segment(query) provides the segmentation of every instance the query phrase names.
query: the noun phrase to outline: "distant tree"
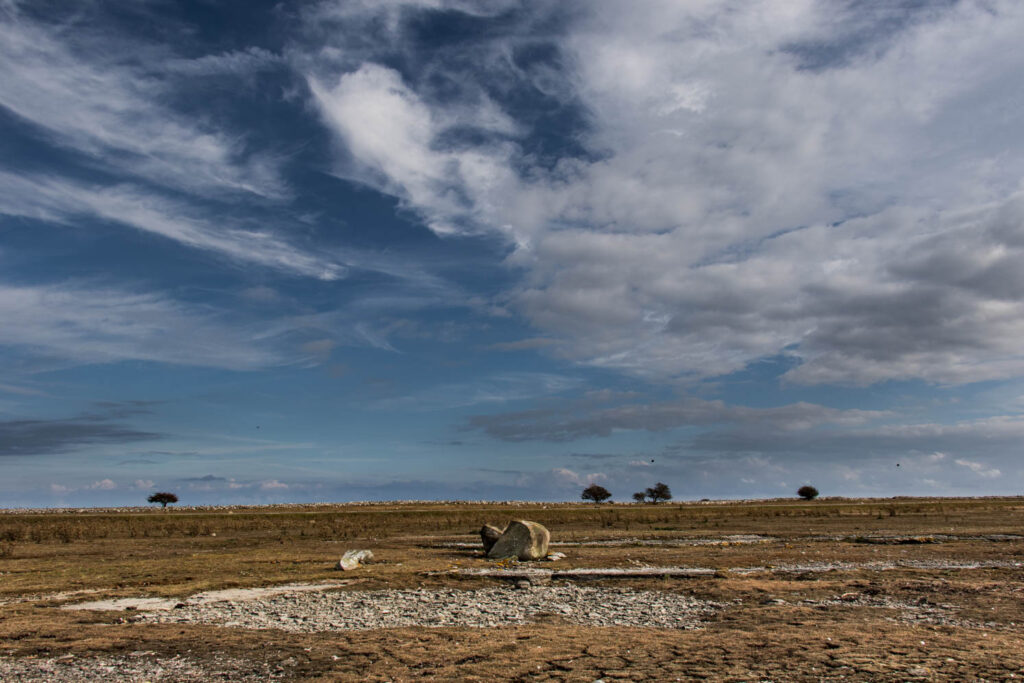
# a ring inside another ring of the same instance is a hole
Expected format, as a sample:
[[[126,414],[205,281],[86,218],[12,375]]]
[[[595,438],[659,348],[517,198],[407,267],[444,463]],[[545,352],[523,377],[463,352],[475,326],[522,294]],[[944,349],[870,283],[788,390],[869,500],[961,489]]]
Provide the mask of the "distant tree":
[[[600,503],[612,497],[612,494],[605,488],[597,484],[592,484],[584,489],[581,495],[582,500],[589,500],[596,503]]]
[[[658,482],[655,486],[645,489],[645,494],[651,501],[653,503],[670,500],[672,496],[670,489],[665,483]]]
[[[632,495],[632,499],[636,502],[641,503],[645,502],[646,498],[646,494],[643,492],[636,492]]]
[[[808,485],[804,485],[797,490],[797,495],[806,500],[812,500],[819,496],[819,491],[815,487]]]
[[[160,503],[164,509],[170,503],[178,503],[178,498],[174,493],[166,492],[155,492],[146,499],[150,503]]]

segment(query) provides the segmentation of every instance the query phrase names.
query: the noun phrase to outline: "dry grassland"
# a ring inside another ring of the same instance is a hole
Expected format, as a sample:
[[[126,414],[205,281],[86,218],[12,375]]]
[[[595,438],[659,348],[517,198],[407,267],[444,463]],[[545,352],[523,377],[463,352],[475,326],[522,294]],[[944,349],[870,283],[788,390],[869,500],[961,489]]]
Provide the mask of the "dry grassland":
[[[1007,680],[1024,674],[1024,498],[782,501],[716,504],[582,505],[418,504],[0,514],[0,662],[26,664],[63,657],[68,672],[77,671],[72,663],[132,656],[151,660],[185,655],[200,666],[236,661],[231,678],[259,674],[297,680],[778,680]],[[601,579],[585,585],[680,593],[721,605],[697,630],[580,625],[558,614],[540,614],[527,623],[493,628],[405,628],[298,633],[284,629],[256,630],[219,625],[149,623],[130,612],[63,610],[60,604],[103,597],[184,597],[212,589],[351,579],[336,590],[369,591],[389,589],[513,586],[501,580],[458,572],[493,567],[472,545],[481,523],[526,518],[546,524],[567,559],[544,568],[698,567],[716,570],[712,575],[693,578]],[[343,575],[332,566],[346,548],[372,548],[378,562]]]

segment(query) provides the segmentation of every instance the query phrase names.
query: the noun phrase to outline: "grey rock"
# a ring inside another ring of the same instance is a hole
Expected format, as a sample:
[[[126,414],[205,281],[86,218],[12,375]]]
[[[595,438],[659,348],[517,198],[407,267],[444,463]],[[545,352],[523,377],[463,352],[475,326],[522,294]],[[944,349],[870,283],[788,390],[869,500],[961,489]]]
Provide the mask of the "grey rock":
[[[524,520],[517,520],[509,523],[502,535],[488,552],[487,556],[492,559],[503,559],[512,558],[524,561],[537,560],[545,557],[548,553],[548,547],[550,540],[550,532],[543,526],[538,523]]]
[[[492,525],[484,524],[480,531],[481,540],[484,547],[484,552],[488,554],[503,533],[504,530],[498,528]]]

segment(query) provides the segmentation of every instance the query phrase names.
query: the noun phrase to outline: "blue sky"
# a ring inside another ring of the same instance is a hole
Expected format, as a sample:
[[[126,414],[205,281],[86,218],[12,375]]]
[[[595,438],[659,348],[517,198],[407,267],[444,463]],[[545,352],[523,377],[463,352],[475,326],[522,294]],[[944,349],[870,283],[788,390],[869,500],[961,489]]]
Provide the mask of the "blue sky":
[[[1024,5],[1008,0],[803,0],[799,2],[470,2],[466,0],[270,2],[0,2],[0,506],[135,505],[158,489],[195,504],[386,499],[573,499],[591,481],[607,486],[619,501],[661,480],[680,498],[784,496],[811,482],[826,495],[989,495],[1024,491],[1024,134]]]

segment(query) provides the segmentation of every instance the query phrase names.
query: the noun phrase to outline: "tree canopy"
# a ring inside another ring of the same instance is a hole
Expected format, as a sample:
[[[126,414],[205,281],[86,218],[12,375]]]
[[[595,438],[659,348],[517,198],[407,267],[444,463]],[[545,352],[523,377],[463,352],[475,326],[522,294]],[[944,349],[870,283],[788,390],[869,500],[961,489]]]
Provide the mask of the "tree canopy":
[[[584,489],[580,497],[584,500],[590,500],[596,503],[600,503],[612,497],[612,494],[607,489],[597,484],[592,484]]]
[[[673,497],[669,487],[665,483],[659,482],[652,487],[646,489],[645,492],[646,496],[654,503],[670,500]]]
[[[659,482],[652,487],[648,487],[642,492],[637,492],[633,494],[633,500],[637,502],[644,502],[648,500],[653,503],[658,503],[662,501],[670,500],[672,496],[670,489],[666,484]]]
[[[819,496],[819,491],[815,487],[808,485],[804,485],[797,490],[797,494],[802,498],[806,500],[812,500]]]
[[[155,492],[146,499],[150,503],[160,503],[165,509],[168,503],[177,503],[178,501],[176,494],[168,492]]]

